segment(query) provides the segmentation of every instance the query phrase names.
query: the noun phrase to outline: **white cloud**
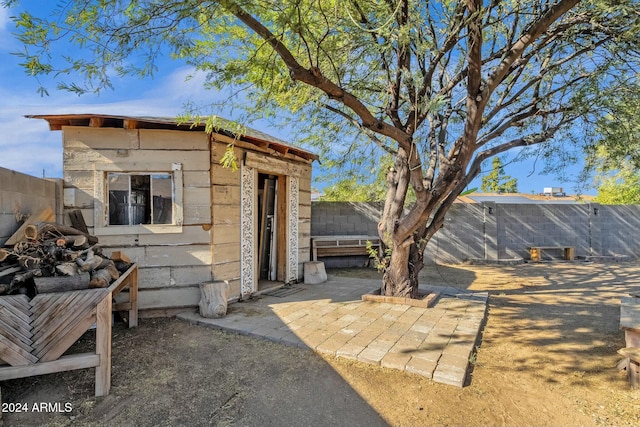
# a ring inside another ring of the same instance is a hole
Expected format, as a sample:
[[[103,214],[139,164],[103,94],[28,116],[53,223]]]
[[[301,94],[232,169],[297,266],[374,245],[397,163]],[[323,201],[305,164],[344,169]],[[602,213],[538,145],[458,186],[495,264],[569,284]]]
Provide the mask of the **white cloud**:
[[[192,67],[182,67],[176,69],[166,77],[160,80],[154,89],[150,90],[145,96],[158,97],[175,102],[176,101],[182,101],[193,100],[198,101],[204,99],[207,94],[211,95],[211,91],[204,90],[204,83],[206,78],[205,73],[197,71]]]
[[[0,159],[0,166],[32,175],[41,176],[44,169],[47,176],[58,177],[62,176],[62,150],[61,137],[59,133],[49,131],[48,124],[44,121],[24,118],[24,115],[30,113],[31,108],[27,105],[4,101],[0,107],[0,151],[2,155]]]
[[[80,97],[64,92],[52,91],[50,96],[42,97],[35,93],[32,86],[20,88],[0,87],[0,141],[0,166],[35,176],[41,176],[43,169],[48,177],[62,177],[62,152],[61,133],[57,131],[50,131],[46,121],[25,118],[24,115],[97,113],[121,115],[177,116],[181,111],[182,104],[179,100],[181,92],[176,89],[178,76],[169,80],[176,84],[162,84],[163,90],[154,90],[140,98],[107,103],[103,102],[97,97]]]
[[[231,86],[218,90],[205,88],[206,78],[206,73],[202,71],[198,71],[194,68],[185,66],[177,68],[164,78],[158,80],[154,88],[143,95],[149,97],[155,100],[159,100],[167,105],[173,106],[178,113],[182,112],[185,104],[190,103],[206,108],[215,105],[213,112],[231,120],[236,119],[230,111],[231,107],[230,104],[223,105],[231,96],[235,96],[237,90]],[[238,95],[240,99],[244,99],[242,91]]]
[[[5,52],[10,52],[18,50],[19,45],[16,38],[10,33],[14,30],[14,28],[10,17],[16,13],[15,11],[2,6],[0,0],[0,51],[4,56]]]
[[[4,31],[10,21],[9,16],[9,9],[0,5],[0,31]]]
[[[115,102],[105,102],[104,98],[88,96],[78,97],[73,94],[52,90],[50,96],[40,97],[35,91],[33,81],[26,77],[21,81],[22,85],[3,86],[0,72],[0,166],[36,176],[41,176],[43,168],[48,177],[62,177],[62,153],[61,132],[49,130],[47,122],[43,120],[27,119],[24,115],[101,113],[105,114],[141,116],[161,116],[174,117],[182,113],[185,102],[189,101],[199,104],[218,102],[224,99],[228,94],[204,89],[205,73],[194,73],[193,69],[182,67],[153,82],[153,88],[137,93],[123,89],[104,94],[110,99],[115,99]],[[272,133],[268,127],[255,123],[249,125],[268,133]],[[235,119],[231,115],[219,112],[224,118]],[[117,100],[124,97],[136,97],[132,99]],[[192,73],[194,78],[185,80]],[[287,136],[279,136],[285,140]]]

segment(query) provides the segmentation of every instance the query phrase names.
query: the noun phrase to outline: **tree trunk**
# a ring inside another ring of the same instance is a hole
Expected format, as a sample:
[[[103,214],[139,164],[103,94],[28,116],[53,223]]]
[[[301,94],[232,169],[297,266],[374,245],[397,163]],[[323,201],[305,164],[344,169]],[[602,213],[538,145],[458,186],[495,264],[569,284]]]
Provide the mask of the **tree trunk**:
[[[391,254],[390,262],[383,276],[383,280],[382,295],[409,298],[418,298],[418,271],[415,270],[412,262],[410,262],[415,256],[415,244],[406,244],[396,245]]]

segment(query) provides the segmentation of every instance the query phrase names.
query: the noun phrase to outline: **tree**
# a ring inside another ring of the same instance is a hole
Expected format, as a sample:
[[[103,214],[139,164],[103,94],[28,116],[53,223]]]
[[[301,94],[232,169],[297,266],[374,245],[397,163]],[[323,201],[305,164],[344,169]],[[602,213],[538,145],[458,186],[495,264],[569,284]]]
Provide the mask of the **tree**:
[[[617,93],[602,99],[603,108],[601,113],[594,120],[595,129],[590,136],[595,142],[589,146],[586,161],[586,171],[594,173],[595,177],[593,187],[597,188],[598,194],[595,200],[603,204],[640,204],[640,138],[640,86],[633,81],[618,88]]]
[[[605,141],[611,133],[606,133],[607,137],[600,141],[600,146],[590,154],[588,167],[595,171],[595,177],[593,181],[593,187],[597,189],[598,193],[595,201],[602,204],[640,204],[640,172],[637,166],[637,159],[632,155],[637,149],[635,142],[626,147],[617,141]],[[617,150],[613,153],[608,153],[608,147]],[[621,124],[616,122],[612,134]],[[612,159],[617,159],[617,163],[613,163]]]
[[[339,201],[362,202],[380,202],[384,201],[386,195],[385,188],[386,175],[389,169],[393,167],[393,158],[387,154],[379,158],[374,158],[376,167],[371,167],[367,174],[359,173],[356,171],[351,171],[345,175],[344,171],[340,170],[340,174],[328,174],[324,180],[332,183],[324,189],[324,194],[321,198],[322,201]],[[415,194],[410,187],[406,197],[406,203],[410,204],[416,202]]]
[[[283,116],[283,109],[289,111],[311,140],[341,161],[354,159],[356,151],[370,157],[372,144],[393,157],[395,163],[386,173],[385,207],[377,229],[382,240],[380,256],[385,268],[382,291],[386,295],[415,297],[426,244],[443,225],[446,213],[459,193],[478,175],[483,161],[511,149],[539,145],[546,155],[555,142],[581,138],[575,132],[603,94],[614,93],[621,79],[629,79],[637,58],[640,14],[636,0],[517,0],[510,2],[471,0],[445,0],[437,3],[413,0],[291,0],[236,0],[163,2],[152,0],[115,1],[68,0],[57,9],[58,15],[47,20],[22,11],[14,21],[25,50],[21,52],[27,71],[37,76],[71,74],[73,81],[60,87],[78,92],[98,90],[111,85],[110,75],[135,74],[150,76],[162,46],[171,50],[173,55],[206,72],[211,87],[230,85],[244,92],[245,108],[252,113]],[[75,56],[51,54],[59,40],[69,40],[83,48]],[[416,203],[405,207],[409,187],[416,193]],[[87,79],[76,84],[78,74]]]
[[[600,111],[593,119],[592,131],[588,136],[593,140],[588,146],[586,165],[588,171],[596,171],[600,174],[616,170],[621,166],[628,168],[633,167],[640,170],[640,86],[635,79],[618,86],[616,93],[602,95]]]
[[[340,201],[363,202],[378,202],[383,201],[385,196],[384,185],[386,170],[393,165],[393,159],[387,155],[376,159],[374,164],[365,163],[368,167],[366,173],[359,173],[356,171],[350,171],[346,174],[341,169],[338,174],[334,173],[326,174],[323,179],[331,184],[324,189],[324,194],[321,198],[322,201]]]
[[[626,163],[616,173],[600,175],[597,179],[597,185],[598,193],[595,201],[602,204],[640,204],[640,172],[628,163]]]
[[[481,190],[484,192],[501,193],[517,193],[517,179],[504,174],[502,162],[499,157],[495,156],[492,162],[492,170],[482,178]]]
[[[375,183],[359,183],[357,176],[352,176],[340,180],[328,187],[324,188],[324,193],[320,198],[321,201],[339,201],[362,202],[372,202],[384,200],[384,192],[382,188]]]

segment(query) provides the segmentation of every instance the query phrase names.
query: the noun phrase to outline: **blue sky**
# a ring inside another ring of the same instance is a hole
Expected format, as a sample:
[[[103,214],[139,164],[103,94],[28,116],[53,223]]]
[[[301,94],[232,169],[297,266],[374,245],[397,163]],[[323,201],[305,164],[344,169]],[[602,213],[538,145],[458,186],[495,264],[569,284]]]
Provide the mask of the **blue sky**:
[[[98,113],[126,115],[178,116],[183,110],[184,104],[189,101],[199,103],[220,96],[202,88],[203,76],[198,75],[186,81],[187,76],[192,75],[193,70],[181,63],[165,59],[158,63],[158,71],[154,79],[141,80],[133,77],[114,81],[115,89],[98,95],[84,95],[80,97],[74,94],[55,90],[54,85],[48,85],[49,96],[41,97],[37,92],[39,84],[33,77],[27,76],[19,65],[20,59],[10,53],[20,49],[19,42],[11,36],[12,24],[9,17],[16,12],[0,7],[0,109],[0,166],[6,168],[37,176],[62,177],[62,155],[61,132],[49,130],[46,121],[24,118],[25,114]],[[572,193],[574,185],[568,182],[562,182],[553,175],[540,175],[541,167],[530,162],[509,163],[505,168],[505,173],[518,179],[519,191],[525,193],[541,193],[544,187],[564,187],[566,192]],[[295,144],[295,140],[287,134],[285,130],[270,128],[267,122],[258,121],[247,125]],[[233,115],[220,112],[223,117],[234,119]],[[30,7],[36,7],[40,2],[27,2]],[[470,186],[480,186],[479,181]]]

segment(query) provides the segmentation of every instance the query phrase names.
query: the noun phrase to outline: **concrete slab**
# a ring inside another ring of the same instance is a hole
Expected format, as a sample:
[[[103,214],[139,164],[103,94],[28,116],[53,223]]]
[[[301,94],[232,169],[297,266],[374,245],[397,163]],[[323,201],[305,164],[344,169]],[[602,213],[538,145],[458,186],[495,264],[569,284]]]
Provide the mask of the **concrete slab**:
[[[424,376],[435,381],[460,387],[464,386],[470,356],[474,350],[486,311],[487,296],[449,287],[428,286],[429,290],[441,294],[434,307],[426,308],[395,304],[361,301],[361,295],[378,287],[378,283],[369,280],[329,276],[328,280],[321,285],[295,284],[301,290],[281,297],[261,295],[243,302],[229,305],[226,317],[217,319],[200,317],[196,312],[180,313],[177,318],[193,323],[272,341],[291,346],[311,349],[317,352],[382,366]]]

